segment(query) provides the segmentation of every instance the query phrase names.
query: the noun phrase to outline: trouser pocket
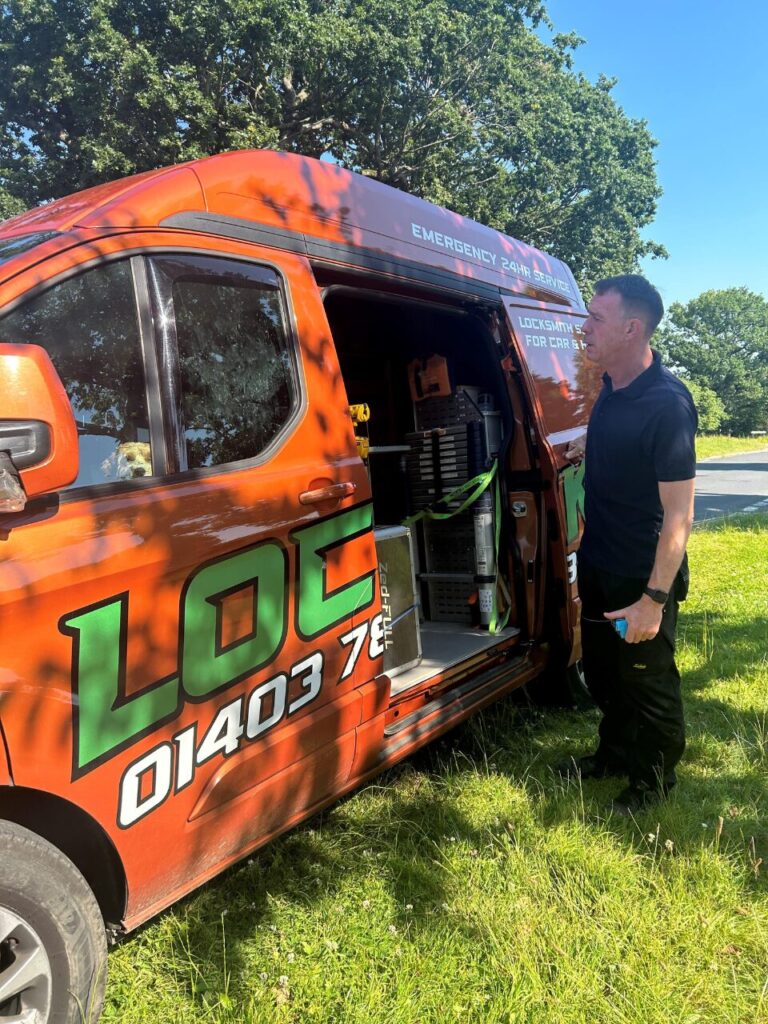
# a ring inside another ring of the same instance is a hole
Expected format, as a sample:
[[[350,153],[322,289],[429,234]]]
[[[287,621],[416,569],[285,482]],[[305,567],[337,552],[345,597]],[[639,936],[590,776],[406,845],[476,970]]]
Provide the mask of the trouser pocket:
[[[683,561],[675,579],[672,592],[674,598],[678,603],[686,600],[689,591],[690,577],[687,554],[684,555]]]
[[[686,561],[681,567],[664,610],[659,634],[651,640],[631,645],[619,639],[612,627],[601,622],[603,612],[629,606],[640,598],[646,581],[620,577],[580,562],[579,586],[582,603],[584,665],[588,686],[603,714],[600,729],[599,754],[607,759],[622,759],[631,780],[651,786],[674,783],[674,769],[685,748],[685,728],[679,675],[674,658],[678,595],[687,593],[688,571]]]

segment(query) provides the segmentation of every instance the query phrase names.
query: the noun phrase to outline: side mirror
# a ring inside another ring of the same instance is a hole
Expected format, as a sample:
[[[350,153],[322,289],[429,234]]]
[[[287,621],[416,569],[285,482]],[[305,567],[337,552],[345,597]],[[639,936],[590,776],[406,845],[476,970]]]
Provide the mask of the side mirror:
[[[77,476],[79,464],[77,429],[71,406],[62,383],[46,351],[36,344],[0,344],[0,507],[0,511],[18,511],[23,509],[26,499],[60,490],[74,481]]]

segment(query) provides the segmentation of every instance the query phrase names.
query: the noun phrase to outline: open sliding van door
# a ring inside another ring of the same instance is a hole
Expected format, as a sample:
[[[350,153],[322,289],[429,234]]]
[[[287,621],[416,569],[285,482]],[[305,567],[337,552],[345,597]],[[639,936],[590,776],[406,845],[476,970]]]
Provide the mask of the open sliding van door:
[[[522,550],[521,544],[530,548],[536,539],[527,537],[524,510],[535,495],[516,491],[514,482],[509,494],[509,507],[513,516],[521,514],[515,528],[519,551],[524,568],[534,556],[540,566],[548,559],[548,578],[560,594],[558,599],[560,624],[564,643],[571,650],[569,664],[580,656],[576,575],[576,552],[583,524],[584,464],[572,464],[564,457],[568,445],[586,429],[590,411],[600,386],[601,372],[586,360],[580,329],[586,314],[505,296],[504,307],[519,359],[521,382],[533,413],[532,441],[536,448],[544,487],[542,513],[547,533],[541,540],[542,550],[533,554]],[[536,601],[536,627],[541,627],[544,610],[543,601]],[[533,586],[532,569],[526,575],[526,586]],[[532,635],[540,635],[540,629],[536,628]]]

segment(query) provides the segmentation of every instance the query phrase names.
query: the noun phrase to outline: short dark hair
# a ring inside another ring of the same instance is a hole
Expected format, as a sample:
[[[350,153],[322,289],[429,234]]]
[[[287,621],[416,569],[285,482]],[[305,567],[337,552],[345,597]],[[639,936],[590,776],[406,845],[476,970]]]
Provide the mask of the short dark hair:
[[[660,295],[656,288],[640,274],[626,274],[609,277],[598,281],[595,286],[595,294],[601,295],[611,291],[617,292],[621,297],[625,310],[632,316],[636,316],[644,321],[650,337],[664,316],[664,306]]]

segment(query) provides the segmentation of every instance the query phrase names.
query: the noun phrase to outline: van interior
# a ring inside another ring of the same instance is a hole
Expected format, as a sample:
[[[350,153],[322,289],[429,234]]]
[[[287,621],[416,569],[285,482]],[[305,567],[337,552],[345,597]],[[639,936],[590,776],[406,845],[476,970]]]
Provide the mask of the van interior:
[[[489,470],[508,450],[513,426],[499,348],[481,317],[468,308],[336,284],[324,288],[324,300],[350,404],[359,449],[367,467],[373,495],[375,533],[386,634],[385,665],[394,696],[501,644],[507,645],[519,636],[510,577],[510,547],[505,530],[497,544],[494,480],[464,511],[458,511],[469,493],[452,494],[457,488]],[[424,517],[409,523],[409,518],[435,506],[445,518]],[[492,631],[495,606],[501,619],[509,608],[509,622]]]

